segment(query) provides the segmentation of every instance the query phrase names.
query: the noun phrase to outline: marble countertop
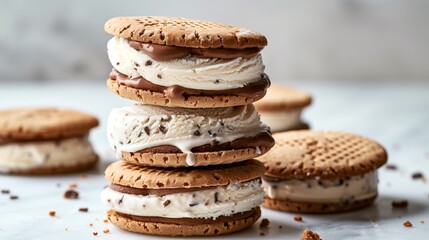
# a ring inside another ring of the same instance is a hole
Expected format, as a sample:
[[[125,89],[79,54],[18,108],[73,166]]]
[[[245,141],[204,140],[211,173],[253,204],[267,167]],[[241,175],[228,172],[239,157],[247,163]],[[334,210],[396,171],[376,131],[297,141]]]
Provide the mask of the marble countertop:
[[[364,135],[377,140],[385,146],[389,154],[389,163],[397,166],[397,170],[389,170],[384,167],[379,170],[379,197],[373,206],[362,210],[340,214],[319,215],[303,214],[303,222],[293,221],[294,214],[284,213],[263,209],[262,217],[271,220],[269,229],[259,230],[259,221],[251,228],[239,233],[223,236],[224,239],[261,239],[260,232],[264,232],[264,239],[297,239],[306,227],[318,232],[325,239],[423,239],[429,232],[429,184],[424,180],[415,180],[411,177],[413,173],[420,172],[429,178],[429,84],[412,85],[405,82],[403,84],[366,86],[360,85],[323,84],[317,83],[296,83],[295,85],[312,92],[315,102],[305,113],[305,117],[314,129],[344,130]],[[111,108],[130,104],[130,102],[108,92],[103,83],[97,84],[82,82],[62,84],[3,84],[0,88],[0,108],[20,106],[53,106],[72,107],[91,112],[99,117],[101,121],[100,127],[92,132],[91,139],[102,159],[97,169],[83,174],[49,177],[0,176],[0,189],[9,189],[11,194],[0,194],[0,239],[110,239],[161,239],[163,238],[129,233],[118,229],[104,221],[107,208],[101,203],[99,193],[109,183],[104,180],[103,173],[106,166],[114,160],[109,152],[105,135],[105,121]],[[81,198],[75,200],[67,200],[62,197],[71,184],[76,184]],[[392,209],[391,201],[406,200],[410,203],[407,209]],[[403,227],[403,223],[408,220],[414,225],[410,228]],[[89,212],[79,212],[78,208],[88,208]],[[55,217],[48,216],[50,211],[56,211]],[[19,199],[11,200],[9,195],[16,195]],[[108,228],[111,233],[103,233]],[[98,232],[98,236],[93,236],[93,232]]]

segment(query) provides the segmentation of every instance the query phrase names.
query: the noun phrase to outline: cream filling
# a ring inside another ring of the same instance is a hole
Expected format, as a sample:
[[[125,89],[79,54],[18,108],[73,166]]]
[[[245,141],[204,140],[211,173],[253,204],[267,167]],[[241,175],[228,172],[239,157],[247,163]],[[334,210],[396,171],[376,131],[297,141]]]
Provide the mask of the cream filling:
[[[123,193],[115,191],[108,187],[101,194],[102,201],[109,207],[118,212],[137,216],[175,218],[198,218],[215,219],[220,216],[229,216],[238,213],[249,211],[262,203],[264,193],[259,179],[243,183],[236,183],[211,189],[192,192],[178,193],[161,196],[153,195],[136,195]]]
[[[259,81],[264,70],[261,54],[249,59],[242,58],[230,59],[187,57],[165,61],[156,61],[145,54],[132,48],[127,39],[121,37],[115,36],[107,44],[109,60],[116,70],[132,78],[136,78],[141,76],[147,80],[155,84],[167,87],[177,85],[187,88],[209,90],[220,90],[240,88],[249,83]],[[150,66],[145,66],[147,61],[153,62]]]
[[[79,137],[53,141],[18,142],[9,143],[0,145],[0,172],[7,172],[15,170],[22,170],[31,169],[37,167],[71,166],[86,162],[95,158],[96,156],[90,143],[87,136],[83,137]]]
[[[207,109],[194,109],[172,108],[144,105],[136,105],[117,109],[113,109],[109,115],[107,127],[109,143],[116,153],[120,160],[122,152],[136,152],[147,148],[165,145],[175,146],[188,156],[186,161],[189,166],[193,166],[195,162],[194,156],[191,150],[194,147],[209,144],[213,141],[217,141],[220,144],[230,142],[240,138],[252,137],[268,130],[267,126],[261,123],[259,116],[253,105],[246,105],[238,107]]]
[[[352,202],[358,200],[368,199],[377,195],[377,172],[373,171],[364,175],[351,177],[346,179],[326,180],[317,179],[305,180],[285,180],[278,182],[272,182],[264,180],[262,184],[267,196],[272,199],[284,200],[296,202],[315,203],[329,203]]]
[[[262,122],[269,126],[272,132],[276,132],[289,130],[293,129],[298,126],[301,122],[300,116],[301,116],[302,109],[298,109],[296,110],[287,111],[267,112],[260,112],[261,117],[260,117]]]

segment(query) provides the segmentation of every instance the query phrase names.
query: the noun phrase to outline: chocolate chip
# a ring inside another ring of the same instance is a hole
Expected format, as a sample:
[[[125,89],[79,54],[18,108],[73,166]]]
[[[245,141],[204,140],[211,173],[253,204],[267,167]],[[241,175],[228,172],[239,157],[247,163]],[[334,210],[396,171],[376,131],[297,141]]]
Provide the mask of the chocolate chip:
[[[15,195],[11,195],[10,198],[10,200],[17,200],[18,198],[19,197]]]
[[[137,71],[137,68],[132,68],[136,71]]]
[[[122,204],[124,197],[124,195],[122,195],[121,199],[118,200],[118,203],[119,205]]]
[[[222,123],[221,121],[220,124],[223,128],[224,124],[223,121]]]
[[[219,144],[220,143],[216,140],[212,140],[210,144],[212,145],[210,146],[215,146]]]
[[[88,212],[88,208],[79,208],[79,212]]]
[[[138,135],[138,137],[141,137],[142,133],[141,131]]]
[[[150,135],[150,131],[149,127],[145,127],[144,129],[145,133],[149,136]]]
[[[152,65],[152,61],[148,60],[145,62],[145,66],[149,66]]]
[[[413,174],[412,175],[412,179],[416,180],[419,179],[424,178],[424,176],[421,172],[417,172]]]
[[[193,203],[189,204],[190,208],[191,207],[198,205],[198,203]]]
[[[67,199],[78,199],[79,197],[79,193],[77,191],[73,190],[67,190],[64,194],[64,198]]]
[[[266,218],[262,219],[262,220],[259,227],[261,228],[265,228],[269,226],[270,222],[267,218]]]
[[[9,194],[10,192],[10,190],[4,189],[2,189],[1,192],[3,194]]]
[[[208,134],[211,135],[212,134],[211,130],[208,130]]]
[[[214,195],[214,199],[215,203],[218,203],[219,201],[219,194],[217,191]]]
[[[159,129],[164,135],[167,131],[167,130],[164,126],[160,126]]]
[[[397,166],[393,164],[388,164],[387,166],[386,164],[386,169],[393,170],[397,170]]]
[[[119,144],[123,145],[124,144],[123,141],[119,141]]]
[[[194,132],[194,135],[197,136],[201,136],[201,134],[198,130]]]
[[[116,65],[120,65],[120,62],[117,62]]]
[[[212,132],[211,137],[217,137],[217,133],[213,133]]]
[[[160,74],[159,74],[156,76],[160,79],[162,79],[162,75]]]
[[[98,235],[98,232],[93,232],[93,235],[96,236]]]
[[[402,201],[392,201],[392,207],[395,208],[407,208],[408,206],[408,201],[404,200]]]
[[[165,208],[167,206],[172,202],[170,200],[166,200],[163,204]]]
[[[219,84],[220,82],[219,78],[218,80],[217,78],[214,82],[215,84]]]
[[[139,64],[135,62],[134,65],[137,67],[141,66]]]

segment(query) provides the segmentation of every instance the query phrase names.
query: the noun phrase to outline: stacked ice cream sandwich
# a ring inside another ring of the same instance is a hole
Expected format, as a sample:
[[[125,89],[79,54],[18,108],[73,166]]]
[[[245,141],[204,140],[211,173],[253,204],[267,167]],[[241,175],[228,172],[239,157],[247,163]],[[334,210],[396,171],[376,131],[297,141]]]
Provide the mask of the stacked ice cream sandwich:
[[[104,29],[114,36],[108,43],[108,56],[114,67],[106,83],[111,91],[125,98],[136,101],[135,105],[112,110],[108,120],[108,139],[119,160],[106,169],[106,178],[112,184],[102,192],[102,200],[109,206],[108,217],[113,224],[125,230],[149,234],[185,236],[216,235],[239,231],[253,224],[260,216],[260,208],[264,195],[261,180],[265,167],[253,158],[263,155],[275,144],[268,128],[261,121],[252,103],[264,96],[270,83],[264,69],[260,52],[267,42],[263,35],[242,28],[211,22],[179,18],[157,17],[117,17],[108,21]]]

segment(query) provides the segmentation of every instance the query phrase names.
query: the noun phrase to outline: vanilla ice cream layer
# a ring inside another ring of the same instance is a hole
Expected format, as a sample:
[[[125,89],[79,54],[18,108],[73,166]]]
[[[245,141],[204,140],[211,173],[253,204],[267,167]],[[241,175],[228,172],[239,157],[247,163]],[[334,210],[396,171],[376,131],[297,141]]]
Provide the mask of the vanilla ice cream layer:
[[[307,180],[285,180],[278,182],[274,182],[263,180],[263,184],[262,184],[267,196],[272,199],[284,200],[296,202],[315,203],[329,203],[352,202],[358,200],[368,199],[377,195],[377,172],[375,171],[361,176],[356,176],[344,179],[328,180],[315,179]]]
[[[272,132],[276,132],[288,130],[293,129],[298,126],[301,122],[300,118],[302,109],[299,109],[295,110],[288,111],[268,112],[260,112],[261,117],[260,117],[262,122],[269,126]]]
[[[220,90],[240,88],[251,82],[260,81],[264,68],[261,55],[259,54],[252,58],[248,59],[242,58],[230,59],[208,58],[202,58],[189,56],[168,61],[156,61],[146,54],[131,47],[127,39],[121,37],[115,36],[107,44],[109,60],[115,69],[131,78],[142,77],[155,84],[167,87],[177,85],[187,88],[193,89],[212,90]],[[151,64],[147,64],[148,60]]]
[[[229,216],[238,213],[249,211],[261,204],[264,196],[264,193],[259,179],[243,183],[236,183],[211,189],[198,191],[170,194],[162,196],[154,195],[137,195],[118,192],[110,188],[104,189],[101,195],[102,201],[109,207],[118,212],[137,216],[175,218],[196,218],[215,219],[220,216]]]
[[[137,152],[144,149],[152,147],[167,145],[175,146],[183,152],[187,154],[187,164],[190,166],[195,165],[191,148],[211,143],[216,140],[219,144],[233,141],[240,138],[255,136],[268,130],[267,126],[261,123],[259,116],[253,105],[247,105],[235,107],[204,109],[196,109],[174,108],[138,104],[136,105],[113,109],[110,113],[107,125],[108,137],[109,143],[116,152],[119,159],[122,152]]]
[[[41,167],[72,166],[92,160],[96,157],[96,156],[89,141],[87,136],[83,137],[69,138],[68,139],[48,141],[20,142],[13,142],[1,145],[0,146],[0,172],[7,172],[17,170],[23,170]]]

